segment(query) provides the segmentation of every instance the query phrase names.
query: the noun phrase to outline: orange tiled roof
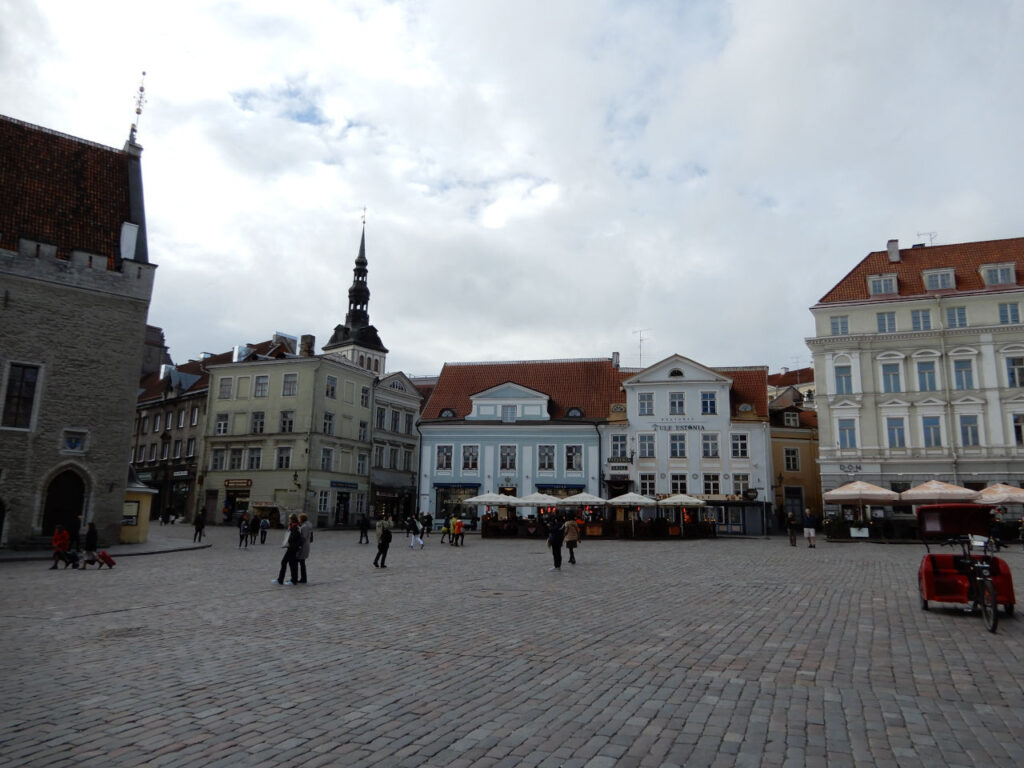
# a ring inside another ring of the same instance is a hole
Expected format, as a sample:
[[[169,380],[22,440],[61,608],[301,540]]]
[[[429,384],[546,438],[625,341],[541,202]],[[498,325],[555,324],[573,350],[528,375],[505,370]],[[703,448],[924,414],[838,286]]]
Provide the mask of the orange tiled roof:
[[[1012,262],[1016,264],[1018,285],[1024,277],[1024,238],[900,249],[900,262],[890,262],[887,250],[871,252],[834,287],[820,299],[819,304],[849,301],[862,301],[870,299],[891,300],[893,295],[871,297],[869,293],[867,279],[871,275],[896,274],[898,283],[898,297],[908,297],[982,290],[986,288],[979,270],[985,264]],[[922,270],[952,267],[955,271],[955,289],[929,292],[925,290]]]
[[[814,370],[811,366],[768,375],[767,378],[767,383],[772,386],[777,387],[791,386],[799,384],[809,384],[814,382]]]
[[[232,364],[234,353],[232,351],[211,355],[201,360],[191,360],[175,367],[179,372],[199,377],[185,392],[197,392],[209,388],[209,376],[208,367],[216,365]],[[139,404],[162,399],[164,392],[164,383],[157,372],[143,377],[140,381],[137,401]],[[283,345],[272,340],[248,345],[251,351],[244,361],[249,361],[261,356],[279,357],[284,356],[281,352]]]
[[[59,258],[70,258],[72,250],[80,250],[118,261],[120,253],[120,234],[122,222],[130,221],[128,156],[125,152],[45,129],[0,115],[0,248],[17,251],[19,238],[24,238],[56,246]]]
[[[502,384],[511,382],[549,395],[549,416],[554,419],[564,418],[567,410],[574,407],[582,409],[584,420],[603,420],[609,416],[611,403],[625,402],[625,394],[620,387],[623,377],[618,369],[613,367],[610,359],[583,360],[475,363],[446,363],[443,367],[435,387],[421,413],[424,419],[437,419],[442,409],[449,408],[454,410],[457,418],[465,418],[472,408],[471,396]]]
[[[767,392],[767,367],[712,368],[712,370],[732,380],[732,386],[730,392],[731,415],[735,417],[741,413],[739,407],[744,404],[748,404],[752,406],[757,416],[766,418],[769,414]]]

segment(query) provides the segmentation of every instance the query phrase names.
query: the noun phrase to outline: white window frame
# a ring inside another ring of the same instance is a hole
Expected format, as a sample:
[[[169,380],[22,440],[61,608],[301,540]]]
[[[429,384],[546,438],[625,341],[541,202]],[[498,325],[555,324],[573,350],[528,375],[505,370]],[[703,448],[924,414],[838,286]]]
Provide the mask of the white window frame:
[[[685,415],[685,392],[669,392],[669,415]]]
[[[282,469],[286,470],[291,468],[291,462],[292,448],[288,446],[278,446],[275,450],[275,469],[281,470]]]
[[[479,473],[479,468],[480,448],[479,444],[466,444],[462,446],[462,471],[470,473]]]
[[[720,441],[718,432],[703,432],[701,435],[701,454],[702,458],[712,459],[716,459],[720,458]]]
[[[670,433],[669,458],[679,459],[686,458],[687,445],[686,432],[674,432]]]
[[[269,375],[256,375],[254,378],[253,393],[253,398],[264,398],[269,396]]]
[[[639,392],[637,396],[638,400],[638,416],[654,416],[654,392]]]
[[[869,294],[873,296],[876,295],[891,295],[897,293],[898,285],[897,275],[894,273],[871,275],[867,278]]]
[[[583,472],[583,446],[580,444],[568,444],[564,446],[565,468],[565,472]]]
[[[217,399],[231,399],[233,390],[233,378],[225,376],[218,379],[218,392]]]
[[[746,433],[731,433],[731,457],[744,459],[749,457],[749,435]]]
[[[847,315],[830,316],[830,334],[833,336],[838,336],[849,335],[849,316]]]
[[[440,444],[435,447],[435,470],[439,472],[451,472],[453,467],[453,462],[454,446],[451,444]]]
[[[298,373],[284,373],[282,379],[282,387],[281,394],[285,397],[292,397],[297,396],[298,388]]]
[[[651,459],[656,458],[656,441],[654,433],[637,433],[637,459]]]
[[[797,472],[801,471],[801,453],[799,447],[783,447],[784,467],[786,472]]]

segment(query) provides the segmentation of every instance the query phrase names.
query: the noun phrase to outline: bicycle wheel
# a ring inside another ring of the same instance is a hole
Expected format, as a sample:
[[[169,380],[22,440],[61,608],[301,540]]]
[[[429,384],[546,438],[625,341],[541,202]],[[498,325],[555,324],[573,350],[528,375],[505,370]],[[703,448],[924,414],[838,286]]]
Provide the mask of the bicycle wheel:
[[[984,623],[988,632],[995,632],[998,624],[998,618],[995,588],[991,580],[986,579],[979,584],[980,597],[979,602]]]

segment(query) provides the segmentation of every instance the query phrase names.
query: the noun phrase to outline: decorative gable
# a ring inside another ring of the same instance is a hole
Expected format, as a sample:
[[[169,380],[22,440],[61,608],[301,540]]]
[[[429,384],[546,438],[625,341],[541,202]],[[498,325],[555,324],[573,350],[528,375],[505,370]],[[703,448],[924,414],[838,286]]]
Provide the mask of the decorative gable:
[[[730,379],[717,372],[681,355],[673,355],[643,370],[643,371],[623,382],[624,387],[662,383],[683,383],[704,384],[715,383],[726,384],[730,383]]]

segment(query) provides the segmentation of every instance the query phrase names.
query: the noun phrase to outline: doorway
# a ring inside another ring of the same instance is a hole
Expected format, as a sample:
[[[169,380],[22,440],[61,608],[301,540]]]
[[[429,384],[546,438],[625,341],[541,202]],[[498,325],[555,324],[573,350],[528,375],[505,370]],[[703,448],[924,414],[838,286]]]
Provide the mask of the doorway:
[[[41,535],[52,536],[56,526],[61,525],[70,532],[78,526],[78,518],[84,514],[85,482],[76,471],[69,469],[60,473],[52,480],[47,488],[42,521]]]

